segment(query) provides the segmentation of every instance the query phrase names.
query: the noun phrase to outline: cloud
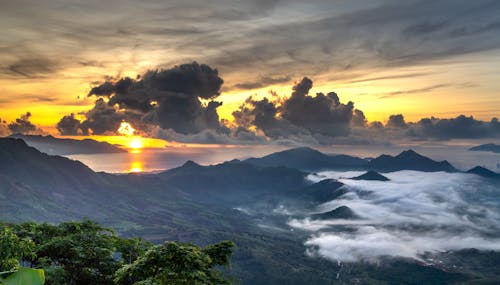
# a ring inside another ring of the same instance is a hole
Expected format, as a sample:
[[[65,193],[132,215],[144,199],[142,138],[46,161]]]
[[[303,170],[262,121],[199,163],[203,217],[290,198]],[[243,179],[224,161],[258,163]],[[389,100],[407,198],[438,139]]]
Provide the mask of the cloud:
[[[474,175],[458,173],[429,173],[410,171],[399,171],[385,174],[392,180],[387,182],[344,179],[338,177],[350,177],[359,173],[323,172],[308,177],[311,181],[316,182],[326,178],[337,178],[343,183],[347,193],[332,201],[319,205],[311,214],[330,211],[340,206],[346,206],[353,210],[363,220],[338,220],[316,221],[309,218],[290,220],[289,225],[311,231],[311,236],[305,243],[310,254],[322,256],[334,260],[350,262],[362,260],[373,261],[384,256],[400,256],[422,260],[422,253],[429,252],[476,248],[482,250],[500,250],[500,214],[498,210],[500,205],[496,199],[498,185],[494,182]]]
[[[236,84],[230,88],[243,89],[256,89],[265,87],[271,85],[290,82],[291,78],[290,76],[283,76],[279,77],[262,77],[255,81]]]
[[[146,53],[149,58],[152,50],[163,66],[170,66],[176,61],[198,60],[220,68],[224,73],[233,74],[238,78],[246,78],[246,87],[262,86],[262,74],[276,74],[275,70],[286,70],[288,74],[317,75],[310,72],[340,74],[354,71],[361,76],[365,76],[389,66],[413,66],[443,59],[454,60],[458,56],[500,48],[498,13],[500,9],[499,2],[485,0],[456,2],[451,0],[437,2],[418,0],[403,3],[387,0],[372,2],[348,2],[314,0],[308,6],[298,1],[223,1],[198,3],[177,0],[165,2],[147,3],[127,0],[121,1],[112,0],[105,3],[90,2],[80,6],[30,1],[23,3],[11,2],[0,14],[6,20],[6,40],[0,51],[0,55],[9,58],[32,59],[57,58],[64,67],[82,63],[99,62],[104,50],[120,56],[108,60],[115,64],[134,66]],[[23,74],[33,74],[24,62],[7,64]],[[3,68],[3,72],[12,73],[8,68]],[[77,7],[83,13],[73,13]],[[30,41],[25,40],[28,31]],[[45,71],[57,72],[54,68]]]
[[[308,95],[313,83],[309,78],[305,77],[293,87],[293,91],[290,97],[282,99],[278,98],[271,100],[266,97],[260,100],[255,100],[251,97],[247,99],[233,115],[236,123],[240,126],[247,128],[254,127],[261,131],[267,136],[274,139],[289,139],[293,137],[297,139],[302,140],[307,137],[309,141],[313,140],[319,143],[327,143],[332,141],[332,138],[349,134],[351,122],[353,118],[353,111],[356,115],[356,123],[362,124],[365,118],[363,113],[360,110],[354,111],[352,101],[345,104],[341,103],[336,93],[332,92],[326,94],[318,93],[314,96]]]
[[[500,123],[497,118],[493,118],[488,122],[475,119],[471,116],[460,115],[455,118],[447,119],[441,119],[432,117],[422,119],[416,123],[411,125],[408,131],[408,135],[412,137],[427,138],[442,139],[465,138],[489,138],[500,137]]]
[[[10,131],[7,125],[7,123],[4,119],[3,121],[0,117],[0,137],[8,136],[10,133]]]
[[[58,70],[59,64],[55,61],[44,58],[25,58],[16,61],[7,66],[7,73],[16,76],[20,76],[30,78],[37,78],[45,76],[49,74],[53,73]]]
[[[194,62],[190,64],[183,64],[169,69],[159,70],[150,70],[137,79],[126,77],[115,82],[107,81],[91,89],[88,95],[100,97],[96,101],[94,108],[85,114],[86,119],[76,129],[82,129],[84,133],[102,134],[107,132],[114,133],[122,121],[126,121],[132,124],[137,129],[147,132],[149,126],[158,126],[164,129],[171,129],[178,133],[186,135],[198,133],[207,129],[223,133],[229,133],[228,129],[221,124],[216,110],[223,103],[212,100],[219,96],[223,80],[218,76],[218,71],[206,65]],[[201,100],[208,100],[205,105]],[[76,123],[72,119],[70,123]]]
[[[68,135],[72,136],[79,135],[88,135],[88,130],[86,129],[82,129],[82,126],[80,120],[76,119],[74,114],[72,113],[69,115],[62,117],[56,126],[57,129],[61,135]]]
[[[9,130],[12,134],[42,134],[43,132],[42,130],[32,123],[31,123],[30,119],[32,115],[30,112],[26,112],[28,113],[23,114],[13,122],[9,123],[7,126]]]
[[[390,115],[386,125],[386,127],[391,128],[399,129],[403,129],[407,128],[407,124],[406,123],[403,115],[402,114],[399,114],[395,115]]]
[[[406,90],[402,90],[390,92],[385,95],[379,97],[380,99],[393,97],[393,96],[410,94],[423,93],[438,89],[444,88],[447,87],[452,86],[452,84],[437,84],[435,85],[429,86],[422,88],[412,89]]]

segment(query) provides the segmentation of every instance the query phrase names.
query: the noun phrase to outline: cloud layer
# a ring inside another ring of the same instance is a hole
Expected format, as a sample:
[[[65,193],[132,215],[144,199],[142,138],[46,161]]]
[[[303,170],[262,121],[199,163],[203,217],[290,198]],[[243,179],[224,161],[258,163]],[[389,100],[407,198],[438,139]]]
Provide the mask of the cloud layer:
[[[359,221],[343,220],[316,221],[309,218],[289,221],[291,226],[311,231],[312,235],[306,242],[310,254],[317,254],[335,260],[344,261],[375,260],[383,256],[398,256],[421,259],[423,253],[471,248],[500,250],[500,204],[496,199],[499,185],[474,175],[455,173],[428,173],[409,171],[400,171],[387,174],[391,181],[386,182],[339,179],[346,184],[347,193],[335,200],[318,206],[315,212],[325,212],[341,206],[347,206],[363,219]],[[324,178],[348,177],[356,173],[323,172],[309,177],[312,181],[318,181]]]
[[[87,96],[97,97],[93,108],[79,115],[85,118],[80,121],[75,114],[66,115],[57,123],[57,128],[62,135],[115,134],[121,122],[125,121],[133,125],[141,134],[180,142],[239,144],[272,143],[292,145],[369,144],[386,144],[398,139],[445,140],[457,138],[493,138],[500,137],[500,124],[495,117],[488,122],[461,115],[452,119],[424,118],[417,122],[406,122],[403,114],[390,115],[385,125],[381,122],[368,122],[362,110],[356,109],[353,102],[342,103],[336,92],[309,94],[314,82],[310,78],[304,77],[294,85],[290,95],[283,95],[272,92],[267,96],[260,99],[249,97],[232,113],[233,121],[220,120],[217,110],[224,102],[215,100],[219,97],[223,81],[215,68],[194,62],[173,67],[169,69],[151,70],[135,79],[127,77],[103,82],[93,87]]]

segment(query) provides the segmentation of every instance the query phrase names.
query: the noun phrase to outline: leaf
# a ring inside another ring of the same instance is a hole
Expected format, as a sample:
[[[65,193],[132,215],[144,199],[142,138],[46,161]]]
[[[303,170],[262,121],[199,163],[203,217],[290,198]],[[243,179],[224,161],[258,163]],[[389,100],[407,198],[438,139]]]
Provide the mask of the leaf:
[[[1,280],[0,284],[5,285],[43,285],[45,282],[45,275],[43,270],[39,269],[34,269],[21,267],[18,271],[10,275],[6,278]]]

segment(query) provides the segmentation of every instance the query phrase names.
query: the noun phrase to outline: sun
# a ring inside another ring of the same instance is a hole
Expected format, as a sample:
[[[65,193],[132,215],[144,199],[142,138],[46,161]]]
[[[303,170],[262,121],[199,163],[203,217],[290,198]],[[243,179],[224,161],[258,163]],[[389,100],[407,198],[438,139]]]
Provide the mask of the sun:
[[[129,148],[134,149],[141,149],[143,147],[143,143],[140,138],[134,138],[130,141],[129,146]]]

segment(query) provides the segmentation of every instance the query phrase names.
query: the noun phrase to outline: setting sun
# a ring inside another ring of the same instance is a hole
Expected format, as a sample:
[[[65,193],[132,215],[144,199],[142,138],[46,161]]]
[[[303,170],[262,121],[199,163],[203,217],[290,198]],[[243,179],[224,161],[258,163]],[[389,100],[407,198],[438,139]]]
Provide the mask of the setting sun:
[[[132,149],[139,149],[143,147],[143,142],[142,144],[141,138],[137,137],[133,139],[132,139],[130,143],[129,142],[129,147]]]

